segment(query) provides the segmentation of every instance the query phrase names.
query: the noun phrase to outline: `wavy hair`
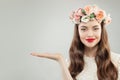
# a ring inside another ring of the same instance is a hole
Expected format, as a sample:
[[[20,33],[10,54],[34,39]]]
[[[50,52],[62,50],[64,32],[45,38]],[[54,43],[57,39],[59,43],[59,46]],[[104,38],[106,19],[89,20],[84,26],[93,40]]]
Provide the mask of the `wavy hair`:
[[[118,71],[114,64],[112,63],[110,55],[110,49],[108,39],[107,33],[105,27],[105,25],[102,21],[101,23],[101,28],[102,32],[101,35],[101,39],[98,44],[98,48],[96,53],[97,53],[95,57],[95,61],[97,65],[97,74],[96,72],[98,79],[99,80],[117,80],[118,78]],[[69,50],[70,62],[69,69],[70,73],[74,80],[76,80],[76,76],[80,73],[81,73],[81,72],[84,68],[85,63],[84,62],[84,49],[85,51],[84,47],[85,48],[83,43],[81,42],[80,37],[78,31],[78,24],[75,24],[74,29],[74,34],[72,42]]]

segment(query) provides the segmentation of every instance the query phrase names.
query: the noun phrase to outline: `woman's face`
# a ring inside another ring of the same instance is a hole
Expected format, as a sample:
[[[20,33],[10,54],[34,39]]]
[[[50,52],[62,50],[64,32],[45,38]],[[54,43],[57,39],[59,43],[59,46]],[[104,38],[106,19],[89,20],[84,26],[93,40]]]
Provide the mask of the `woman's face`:
[[[93,20],[86,23],[82,22],[81,22],[78,27],[80,38],[81,42],[87,47],[91,48],[96,46],[100,40],[101,38],[101,27],[100,23],[99,23],[95,20]]]

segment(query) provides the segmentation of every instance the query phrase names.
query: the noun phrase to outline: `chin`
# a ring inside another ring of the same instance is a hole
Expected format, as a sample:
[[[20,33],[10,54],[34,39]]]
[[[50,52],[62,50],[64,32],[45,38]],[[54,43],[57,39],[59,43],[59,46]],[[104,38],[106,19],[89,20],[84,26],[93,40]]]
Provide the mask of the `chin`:
[[[93,48],[97,45],[93,44],[88,44],[90,45],[86,44],[88,45],[84,45],[89,48]]]
[[[92,48],[96,46],[94,46],[87,46],[85,47]]]

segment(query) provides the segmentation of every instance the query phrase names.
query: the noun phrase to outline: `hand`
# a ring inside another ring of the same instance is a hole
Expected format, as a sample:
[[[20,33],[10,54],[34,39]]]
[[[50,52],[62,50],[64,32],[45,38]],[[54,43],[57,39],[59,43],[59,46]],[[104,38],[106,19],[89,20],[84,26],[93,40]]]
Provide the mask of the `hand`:
[[[61,66],[63,72],[63,76],[64,80],[73,80],[73,79],[68,69],[65,61],[63,57],[60,53],[56,53],[52,54],[48,53],[38,53],[34,52],[30,54],[33,56],[39,57],[43,58],[46,58],[58,61]]]
[[[49,54],[51,53],[38,53],[34,52],[30,54],[33,56],[39,57],[43,58],[46,58],[58,61],[64,57],[59,53]]]

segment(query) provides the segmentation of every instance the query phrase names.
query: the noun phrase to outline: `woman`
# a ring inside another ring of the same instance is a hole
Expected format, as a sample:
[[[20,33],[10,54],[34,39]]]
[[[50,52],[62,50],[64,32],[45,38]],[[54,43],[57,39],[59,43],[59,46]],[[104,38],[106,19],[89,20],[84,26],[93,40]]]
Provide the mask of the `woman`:
[[[74,31],[74,35],[72,43],[69,51],[70,59],[69,68],[67,68],[67,66],[61,54],[53,54],[45,53],[47,54],[32,53],[33,56],[49,58],[49,59],[53,59],[59,62],[62,68],[64,76],[64,80],[120,80],[119,76],[120,76],[119,70],[120,64],[120,56],[110,51],[109,43],[108,42],[107,33],[105,27],[105,26],[111,22],[111,19],[109,15],[106,15],[105,11],[101,9],[96,6],[89,5],[82,8],[80,8],[75,11],[71,14],[70,18],[75,24]]]

